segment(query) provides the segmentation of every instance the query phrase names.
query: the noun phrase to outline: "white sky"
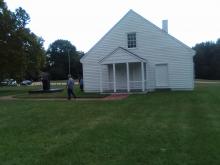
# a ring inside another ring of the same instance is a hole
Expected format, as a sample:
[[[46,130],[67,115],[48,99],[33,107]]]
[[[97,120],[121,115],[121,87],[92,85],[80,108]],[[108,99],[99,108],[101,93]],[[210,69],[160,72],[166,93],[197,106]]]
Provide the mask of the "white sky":
[[[14,11],[16,8],[20,7],[24,8],[31,17],[31,21],[28,27],[37,35],[42,37],[45,41],[45,48],[47,49],[48,45],[57,39],[65,39],[70,41],[79,50],[86,52],[114,25],[131,9],[138,13],[159,27],[161,27],[161,21],[164,19],[168,19],[169,29],[169,33],[189,46],[193,46],[197,43],[208,41],[216,41],[220,36],[220,0],[5,0],[10,10]]]

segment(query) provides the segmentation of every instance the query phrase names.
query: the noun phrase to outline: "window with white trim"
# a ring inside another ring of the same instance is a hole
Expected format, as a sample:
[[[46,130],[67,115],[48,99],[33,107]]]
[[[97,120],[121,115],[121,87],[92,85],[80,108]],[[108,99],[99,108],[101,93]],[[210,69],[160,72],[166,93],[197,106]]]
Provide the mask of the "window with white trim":
[[[134,33],[128,33],[127,36],[127,44],[128,48],[136,48],[136,33],[132,32]]]

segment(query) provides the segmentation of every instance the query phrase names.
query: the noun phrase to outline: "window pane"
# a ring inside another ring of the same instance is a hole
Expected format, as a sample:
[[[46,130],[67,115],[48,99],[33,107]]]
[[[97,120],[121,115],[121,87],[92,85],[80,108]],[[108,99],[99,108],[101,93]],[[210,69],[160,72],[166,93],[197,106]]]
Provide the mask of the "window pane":
[[[136,33],[129,33],[128,32],[127,37],[128,48],[131,48],[136,47]]]

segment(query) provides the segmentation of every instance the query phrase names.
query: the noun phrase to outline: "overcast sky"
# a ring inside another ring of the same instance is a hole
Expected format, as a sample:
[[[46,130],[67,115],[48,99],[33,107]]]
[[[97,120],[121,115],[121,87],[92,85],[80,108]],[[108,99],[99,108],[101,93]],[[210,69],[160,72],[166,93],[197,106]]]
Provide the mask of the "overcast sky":
[[[164,19],[168,19],[169,23],[169,33],[187,45],[191,47],[198,43],[206,41],[216,41],[220,36],[220,0],[5,0],[10,10],[14,11],[16,8],[20,7],[24,8],[31,17],[31,21],[28,27],[36,34],[45,40],[45,49],[51,43],[57,39],[65,39],[70,41],[79,50],[86,52],[114,25],[131,9],[138,13],[159,27],[161,27],[161,21]]]

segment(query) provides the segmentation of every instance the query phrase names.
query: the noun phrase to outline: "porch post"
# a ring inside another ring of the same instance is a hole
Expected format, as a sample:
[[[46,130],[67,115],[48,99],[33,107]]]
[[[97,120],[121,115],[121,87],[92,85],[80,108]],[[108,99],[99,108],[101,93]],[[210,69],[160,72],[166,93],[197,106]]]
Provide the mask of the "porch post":
[[[127,61],[126,65],[127,75],[127,92],[130,92],[130,84],[129,71],[129,63]]]
[[[116,81],[115,68],[115,63],[113,63],[113,82],[114,88],[114,92],[116,92]]]
[[[100,93],[104,92],[103,91],[103,87],[102,84],[103,86],[102,81],[102,65],[100,65]]]
[[[147,79],[148,81],[148,76],[147,71],[148,71],[147,67],[147,63],[145,63],[145,70],[146,68],[145,73],[146,77],[145,82],[146,91],[148,88],[148,83]]]
[[[144,65],[142,61],[141,64],[141,71],[142,77],[141,75],[142,79],[142,91],[146,90],[143,88],[145,87],[144,82]]]

